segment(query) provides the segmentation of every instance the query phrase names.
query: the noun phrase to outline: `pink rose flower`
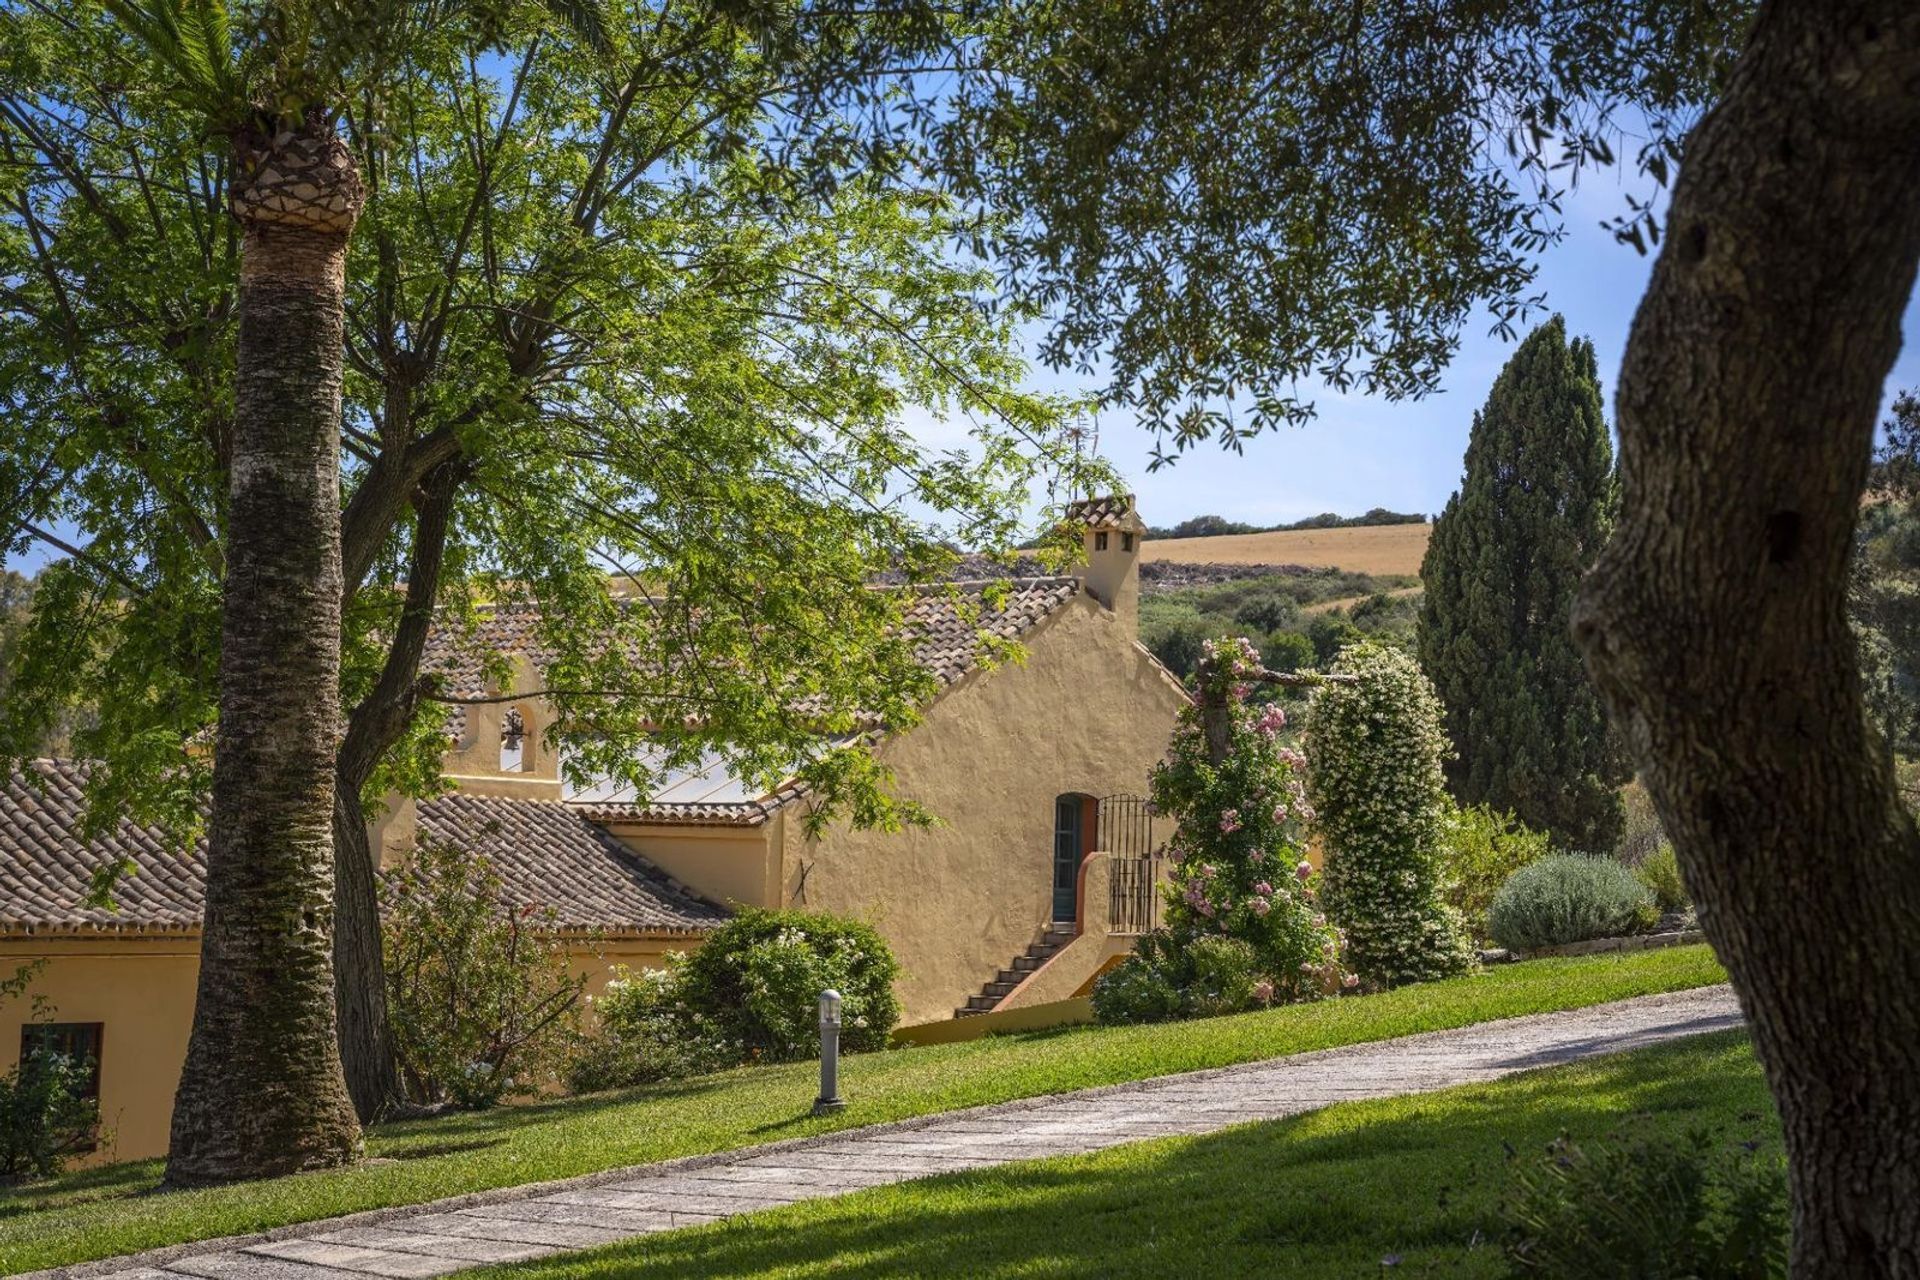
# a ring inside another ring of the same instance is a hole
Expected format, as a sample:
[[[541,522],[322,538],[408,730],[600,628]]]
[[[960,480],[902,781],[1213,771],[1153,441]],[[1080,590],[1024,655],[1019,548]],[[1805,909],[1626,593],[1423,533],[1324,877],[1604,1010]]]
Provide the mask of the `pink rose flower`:
[[[1274,996],[1274,987],[1271,981],[1263,979],[1254,985],[1253,995],[1256,1000],[1263,1004],[1270,1003]]]
[[[1271,910],[1271,902],[1266,897],[1254,897],[1249,904],[1256,917],[1265,918]]]
[[[1285,822],[1288,816],[1288,810],[1284,804],[1276,804],[1272,811],[1272,821],[1277,824]]]
[[[1270,897],[1274,892],[1270,883],[1264,880],[1259,882],[1253,887],[1255,894]]]
[[[1222,834],[1230,834],[1239,830],[1242,825],[1237,808],[1230,808],[1222,812],[1219,826]]]
[[[1248,855],[1249,862],[1257,866],[1263,864],[1267,855],[1263,850],[1256,849],[1251,851]]]
[[[1310,879],[1313,873],[1313,869],[1310,861],[1302,859],[1294,870],[1298,879],[1304,882]]]
[[[1344,978],[1342,982],[1343,987],[1350,990],[1356,988],[1359,984],[1359,977],[1355,974],[1349,973]]]

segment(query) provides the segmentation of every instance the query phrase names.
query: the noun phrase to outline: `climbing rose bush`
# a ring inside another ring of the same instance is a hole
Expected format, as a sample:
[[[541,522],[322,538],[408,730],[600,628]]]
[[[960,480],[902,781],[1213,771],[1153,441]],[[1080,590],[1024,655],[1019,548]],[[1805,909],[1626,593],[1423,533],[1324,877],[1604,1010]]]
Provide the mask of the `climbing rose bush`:
[[[1095,1010],[1103,1021],[1142,1021],[1217,1013],[1316,997],[1350,984],[1339,964],[1341,939],[1318,906],[1311,867],[1305,860],[1300,835],[1313,817],[1299,775],[1301,756],[1281,740],[1286,718],[1280,706],[1252,706],[1247,678],[1260,664],[1251,643],[1238,639],[1204,645],[1199,679],[1210,680],[1225,700],[1227,749],[1220,765],[1210,763],[1200,707],[1182,711],[1167,760],[1155,768],[1149,785],[1154,808],[1178,824],[1168,851],[1175,860],[1164,929],[1149,937],[1095,989]]]
[[[1347,937],[1346,961],[1367,985],[1387,987],[1455,975],[1469,968],[1471,957],[1459,915],[1443,902],[1443,857],[1448,807],[1441,766],[1448,749],[1437,696],[1413,658],[1398,650],[1364,642],[1346,649],[1334,672],[1358,677],[1354,684],[1329,684],[1316,692],[1306,714],[1307,788],[1325,844],[1324,898],[1327,911]]]

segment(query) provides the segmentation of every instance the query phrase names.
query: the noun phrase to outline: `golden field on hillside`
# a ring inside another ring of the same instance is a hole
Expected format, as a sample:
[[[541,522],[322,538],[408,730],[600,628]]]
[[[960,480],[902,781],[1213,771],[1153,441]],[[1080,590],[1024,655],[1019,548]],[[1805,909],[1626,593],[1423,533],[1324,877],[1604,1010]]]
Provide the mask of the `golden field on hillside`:
[[[1372,574],[1418,574],[1431,532],[1431,524],[1403,524],[1147,541],[1142,550],[1142,560],[1197,564],[1292,564],[1313,567],[1331,567]]]

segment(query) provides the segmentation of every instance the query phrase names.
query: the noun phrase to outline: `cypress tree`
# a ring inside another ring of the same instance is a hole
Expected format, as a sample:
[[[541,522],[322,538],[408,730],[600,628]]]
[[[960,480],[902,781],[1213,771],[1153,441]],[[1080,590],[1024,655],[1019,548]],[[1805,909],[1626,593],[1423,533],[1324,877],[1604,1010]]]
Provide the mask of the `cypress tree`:
[[[1448,764],[1448,784],[1460,802],[1510,811],[1566,848],[1610,852],[1621,834],[1625,813],[1617,790],[1630,775],[1623,752],[1609,730],[1570,632],[1570,609],[1578,584],[1608,536],[1615,505],[1615,477],[1593,345],[1587,339],[1568,341],[1563,320],[1557,315],[1523,340],[1473,420],[1462,484],[1437,520],[1421,571],[1425,592],[1419,623],[1419,656],[1444,705],[1447,730],[1459,754]]]

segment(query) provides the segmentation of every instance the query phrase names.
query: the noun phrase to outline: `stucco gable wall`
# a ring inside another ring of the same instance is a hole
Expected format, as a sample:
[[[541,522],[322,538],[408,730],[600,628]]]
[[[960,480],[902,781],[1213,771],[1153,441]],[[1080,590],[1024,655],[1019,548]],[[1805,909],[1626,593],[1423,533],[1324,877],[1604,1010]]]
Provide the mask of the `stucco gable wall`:
[[[895,770],[898,791],[928,806],[946,825],[891,834],[834,827],[818,843],[805,840],[799,820],[787,821],[781,870],[785,904],[858,915],[874,921],[892,943],[905,974],[899,988],[906,1024],[949,1016],[1040,935],[1052,916],[1052,845],[1055,798],[1066,792],[1097,796],[1145,792],[1149,768],[1164,756],[1184,695],[1169,675],[1133,642],[1132,629],[1100,603],[1083,594],[1026,639],[1027,662],[974,674],[944,693],[917,728],[884,744],[881,758]]]

